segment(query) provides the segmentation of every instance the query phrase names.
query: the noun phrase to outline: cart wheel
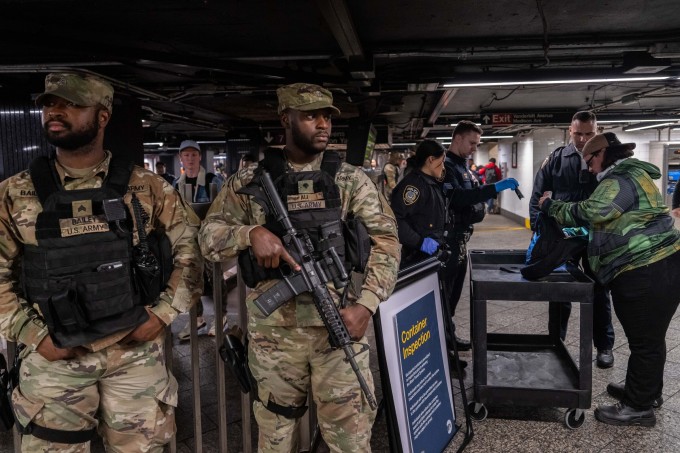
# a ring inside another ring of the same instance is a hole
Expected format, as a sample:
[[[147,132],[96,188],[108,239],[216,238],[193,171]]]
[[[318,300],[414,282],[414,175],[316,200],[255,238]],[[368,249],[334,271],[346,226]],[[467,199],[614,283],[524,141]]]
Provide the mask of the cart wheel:
[[[468,403],[468,408],[471,417],[475,420],[482,421],[486,419],[488,415],[488,410],[483,404],[472,401],[472,402]]]
[[[566,426],[570,429],[577,429],[581,427],[585,421],[585,411],[581,409],[570,409],[565,412],[564,422]]]

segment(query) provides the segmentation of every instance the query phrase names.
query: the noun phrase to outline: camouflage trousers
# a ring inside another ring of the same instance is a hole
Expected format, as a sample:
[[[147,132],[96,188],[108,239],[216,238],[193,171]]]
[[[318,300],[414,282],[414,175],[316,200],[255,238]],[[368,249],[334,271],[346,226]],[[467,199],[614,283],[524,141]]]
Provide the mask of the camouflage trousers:
[[[103,439],[108,452],[162,452],[164,444],[168,443],[175,431],[174,409],[177,404],[177,381],[166,369],[164,351],[164,333],[153,341],[125,347],[116,344],[97,352],[87,354],[75,359],[50,362],[34,351],[28,353],[23,359],[20,370],[20,385],[13,391],[12,399],[17,419],[25,427],[30,421],[42,427],[70,431],[89,430],[96,426]],[[22,440],[22,452],[61,452],[78,453],[90,451],[90,443],[68,444],[46,441],[27,434]]]
[[[257,325],[250,323],[249,360],[250,369],[258,384],[258,394],[261,401],[271,401],[285,407],[305,407],[310,386],[317,409],[317,416],[322,436],[332,452],[370,452],[371,430],[376,414],[370,407],[361,390],[356,376],[347,362],[343,350],[332,350],[329,345],[327,330],[323,327],[281,327]],[[289,419],[270,411],[259,401],[255,401],[253,407],[259,430],[258,452],[296,452],[300,449],[297,433],[299,419]],[[367,347],[355,359],[369,386],[373,391],[373,382],[369,367],[369,351]],[[355,344],[355,350],[361,350],[361,344]],[[365,336],[360,342],[366,344]]]

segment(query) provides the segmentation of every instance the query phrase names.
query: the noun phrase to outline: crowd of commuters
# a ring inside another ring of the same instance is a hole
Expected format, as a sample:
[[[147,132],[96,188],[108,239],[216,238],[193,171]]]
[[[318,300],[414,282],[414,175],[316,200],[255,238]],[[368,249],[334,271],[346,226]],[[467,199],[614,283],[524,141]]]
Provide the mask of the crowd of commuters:
[[[391,153],[382,187],[327,148],[337,109],[331,92],[317,85],[297,83],[277,89],[279,120],[285,132],[285,147],[243,157],[237,172],[225,180],[202,167],[199,143],[185,139],[178,150],[184,172],[175,179],[160,162],[155,174],[103,149],[104,132],[112,113],[113,88],[105,81],[87,74],[57,73],[46,76],[44,93],[37,98],[47,139],[56,149],[49,158],[38,158],[30,168],[0,183],[0,235],[0,336],[24,345],[18,383],[12,395],[15,417],[23,433],[22,451],[85,451],[97,430],[109,451],[161,451],[173,434],[178,385],[163,360],[166,326],[200,301],[204,260],[219,262],[238,257],[245,280],[252,288],[246,299],[248,327],[248,364],[253,379],[259,451],[295,451],[298,447],[297,429],[312,391],[322,436],[333,451],[370,451],[370,434],[376,412],[364,392],[373,392],[366,330],[380,303],[391,296],[399,268],[437,254],[444,263],[439,277],[446,282],[443,302],[454,317],[467,272],[467,242],[487,211],[486,204],[504,190],[517,190],[517,180],[503,177],[493,158],[475,174],[470,163],[483,134],[481,128],[468,120],[456,124],[448,150],[435,140],[420,141],[408,162],[401,153]],[[680,262],[680,235],[653,181],[661,176],[656,166],[632,158],[634,144],[622,144],[613,133],[597,134],[595,115],[578,111],[569,128],[572,143],[551,153],[536,176],[531,203],[531,217],[540,210],[567,226],[588,226],[590,243],[582,264],[596,281],[595,343],[599,367],[612,367],[613,334],[608,290],[631,349],[625,383],[611,383],[606,390],[621,403],[596,408],[596,419],[615,425],[655,425],[654,408],[661,407],[666,331],[678,305],[680,284],[673,276]],[[344,266],[364,272],[363,283],[341,289],[328,285],[334,303],[344,300],[339,312],[356,347],[357,370],[351,367],[342,350],[334,349],[309,291],[295,295],[271,313],[263,313],[254,302],[281,278],[280,265],[299,272],[302,263],[284,247],[280,218],[262,208],[261,179],[269,174],[294,227],[307,234],[316,250],[327,239],[323,229],[353,217],[366,226],[367,257],[363,261],[349,254],[353,238],[341,232],[333,243]],[[569,310],[551,304],[549,328],[565,336]],[[212,202],[202,223],[189,204]],[[454,335],[447,337],[460,350],[470,350],[471,343]],[[149,237],[168,248],[150,252]],[[354,372],[367,378],[363,389]],[[23,280],[21,291],[14,281],[16,274]],[[200,310],[199,328],[206,324]]]

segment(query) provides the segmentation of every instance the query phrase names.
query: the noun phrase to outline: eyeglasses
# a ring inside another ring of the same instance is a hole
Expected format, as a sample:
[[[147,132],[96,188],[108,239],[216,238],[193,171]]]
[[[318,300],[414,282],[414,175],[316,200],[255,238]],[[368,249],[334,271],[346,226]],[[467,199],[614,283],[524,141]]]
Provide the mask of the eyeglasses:
[[[600,154],[603,150],[600,150],[593,153],[592,154],[586,161],[587,166],[590,167],[591,165],[591,161]]]

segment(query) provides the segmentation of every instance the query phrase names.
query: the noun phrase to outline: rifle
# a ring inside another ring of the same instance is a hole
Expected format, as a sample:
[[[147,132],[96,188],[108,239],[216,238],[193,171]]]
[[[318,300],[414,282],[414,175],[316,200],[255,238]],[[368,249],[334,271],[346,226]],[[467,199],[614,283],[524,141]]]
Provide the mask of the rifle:
[[[289,299],[304,292],[311,293],[316,308],[329,334],[329,343],[333,349],[343,349],[347,361],[356,375],[362,390],[373,410],[377,409],[377,403],[366,382],[355,360],[353,351],[351,347],[352,341],[348,331],[325,283],[330,280],[323,269],[322,263],[314,258],[314,248],[308,235],[295,229],[279,196],[268,172],[263,170],[260,178],[261,186],[267,198],[271,212],[284,229],[286,233],[283,239],[284,246],[300,265],[302,269],[296,273],[290,272],[286,275],[282,270],[282,280],[269,290],[258,297],[255,301],[256,306],[267,316]],[[342,265],[337,258],[337,253],[331,253],[330,257],[341,270]],[[343,269],[345,284],[349,278]]]

